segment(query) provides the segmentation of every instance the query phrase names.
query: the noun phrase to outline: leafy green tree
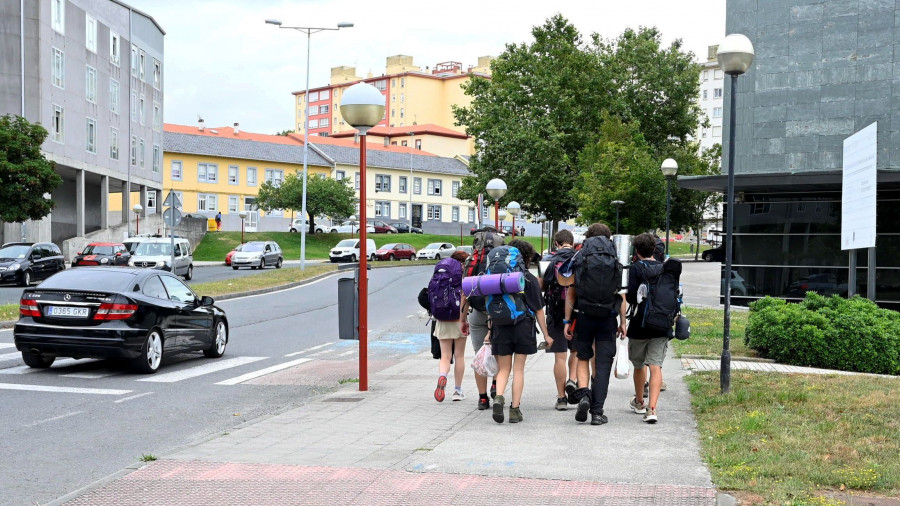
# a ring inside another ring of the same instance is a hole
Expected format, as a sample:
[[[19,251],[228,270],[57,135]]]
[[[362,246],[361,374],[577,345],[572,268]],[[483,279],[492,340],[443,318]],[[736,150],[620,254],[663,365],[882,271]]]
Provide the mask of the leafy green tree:
[[[53,164],[45,158],[40,148],[49,133],[39,123],[31,123],[26,119],[19,116],[6,115],[0,118],[0,221],[11,222],[21,222],[27,220],[38,220],[49,214],[55,205],[54,201],[43,198],[45,193],[50,193],[62,183],[62,178],[55,173]]]
[[[287,136],[290,134],[294,133],[294,131],[292,130],[281,130],[283,131],[276,132],[276,134],[274,135],[281,136]]]
[[[307,186],[307,210],[310,234],[315,234],[315,216],[329,216],[340,219],[354,214],[356,200],[355,191],[347,184],[348,180],[337,180],[316,174],[310,174]],[[267,212],[274,209],[285,209],[302,210],[302,174],[288,174],[280,186],[276,186],[267,181],[261,185],[257,199],[257,205]]]
[[[672,230],[694,229],[696,238],[695,258],[699,257],[700,242],[704,216],[715,208],[724,199],[721,193],[678,188],[673,183],[672,194],[672,210],[670,219]],[[682,176],[704,176],[720,174],[721,145],[717,144],[697,155],[697,145],[692,143],[686,145],[673,155],[679,165],[678,174]]]

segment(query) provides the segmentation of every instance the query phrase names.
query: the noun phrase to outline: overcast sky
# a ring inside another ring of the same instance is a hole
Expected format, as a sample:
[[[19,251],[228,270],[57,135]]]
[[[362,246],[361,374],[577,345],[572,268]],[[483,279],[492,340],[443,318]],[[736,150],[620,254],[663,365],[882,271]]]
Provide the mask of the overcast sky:
[[[384,74],[386,56],[400,54],[413,56],[415,65],[423,67],[446,61],[460,61],[464,68],[477,63],[477,56],[502,54],[506,43],[531,42],[531,28],[559,12],[575,25],[586,39],[595,32],[606,38],[614,38],[627,27],[658,26],[666,43],[678,38],[700,59],[705,59],[708,45],[717,44],[725,35],[725,0],[561,0],[554,2],[539,1],[455,0],[450,2],[412,1],[390,3],[355,0],[124,0],[132,6],[154,17],[166,32],[164,69],[165,91],[165,122],[194,125],[201,114],[208,126],[227,126],[239,121],[243,130],[268,134],[293,127],[292,91],[305,90],[306,60],[306,34],[265,24],[264,19],[275,18],[294,26],[333,26],[342,21],[355,23],[355,28],[313,34],[310,73],[310,87],[328,85],[332,66],[355,66],[359,76]]]

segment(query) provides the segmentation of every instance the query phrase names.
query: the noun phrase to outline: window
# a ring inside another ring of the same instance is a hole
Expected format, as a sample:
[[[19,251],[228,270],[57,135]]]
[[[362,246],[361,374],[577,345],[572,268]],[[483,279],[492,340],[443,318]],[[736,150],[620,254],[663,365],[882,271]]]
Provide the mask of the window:
[[[65,88],[65,62],[64,53],[60,50],[54,47],[52,50],[52,58],[51,62],[52,66],[51,71],[51,80],[52,84],[60,88]]]
[[[308,128],[312,129],[313,128],[318,128],[319,124],[319,121],[316,119],[312,119],[308,121]]]
[[[110,145],[109,157],[112,159],[117,160],[119,159],[118,138],[118,129],[110,127],[109,143]]]
[[[475,209],[473,208],[468,208],[468,222],[470,223],[474,223],[475,221]]]
[[[329,118],[321,118],[319,121],[319,127],[328,127],[329,125]]]
[[[228,213],[233,214],[238,212],[239,198],[238,196],[229,196],[228,201]]]
[[[720,107],[716,107],[714,108],[713,109],[713,117],[716,118],[721,118],[723,109]]]
[[[707,81],[708,79],[708,70],[704,70],[702,73],[702,81]]]
[[[400,102],[403,103],[404,103],[405,99],[405,94],[401,93],[400,98]]]
[[[308,107],[308,115],[312,116],[313,115],[317,115],[319,112],[319,107],[316,105],[312,105]]]
[[[413,193],[416,194],[421,194],[422,192],[422,182],[421,178],[417,177],[414,177],[413,182]]]
[[[407,184],[408,178],[405,176],[400,176],[399,179],[399,192],[404,194],[407,193]]]
[[[319,92],[319,99],[322,100],[328,100],[330,97],[330,91],[326,89]],[[328,106],[323,106],[326,107]]]
[[[139,109],[139,121],[141,125],[145,125],[145,99],[143,95],[140,96]]]
[[[319,100],[319,93],[317,92],[311,92],[309,96],[309,98],[308,102],[314,102]]]
[[[284,179],[283,170],[273,169],[265,169],[265,173],[266,181],[275,187],[280,187]]]
[[[137,77],[138,73],[138,49],[136,45],[132,45],[131,52],[131,70],[132,76]]]
[[[139,60],[139,67],[138,71],[139,75],[139,78],[143,81],[145,77],[145,67],[146,55],[144,51],[140,49]]]
[[[97,50],[97,27],[96,20],[91,16],[86,14],[85,17],[86,34],[85,38],[87,51],[88,50],[96,54]]]
[[[388,192],[391,191],[391,175],[386,175],[376,174],[375,179],[375,187],[376,191]]]
[[[87,117],[86,122],[86,150],[90,153],[96,153],[96,141],[97,137],[96,126],[96,120]]]
[[[427,184],[427,195],[441,195],[441,179],[428,179]]]
[[[336,173],[336,177],[335,175],[336,180],[340,181],[344,179],[345,177],[345,171],[341,170],[337,170]]]
[[[51,24],[53,29],[61,34],[65,35],[65,0],[51,0]]]
[[[391,97],[391,102],[396,102],[396,94],[392,94]]]
[[[120,39],[118,34],[111,31],[110,34],[110,62],[116,66],[119,66],[120,62]]]
[[[149,209],[156,209],[157,205],[157,192],[154,190],[149,190],[147,193],[147,198],[146,207]]]
[[[132,166],[137,165],[137,140],[136,136],[132,136],[131,141],[131,153],[130,162]]]
[[[702,131],[702,137],[705,138],[708,136],[708,128],[703,128]]]
[[[718,69],[717,68],[714,72],[714,79],[719,80],[724,79],[724,74],[722,70]]]
[[[416,139],[415,142],[415,149],[420,150],[422,149],[422,140],[420,139]]]
[[[152,173],[159,173],[161,164],[161,150],[159,145],[153,145]]]
[[[714,91],[714,98],[719,99],[723,97],[723,88],[715,88]]]
[[[375,216],[378,217],[390,218],[390,202],[386,201],[375,201]]]
[[[257,169],[254,167],[247,167],[247,186],[257,186]]]
[[[217,183],[217,164],[203,163],[198,163],[198,182]]]
[[[97,70],[89,66],[86,66],[86,99],[92,103],[96,103],[97,91]]]
[[[441,219],[441,205],[427,205],[427,220],[440,221]]]
[[[320,106],[319,107],[319,114],[328,114],[330,110],[329,107],[329,105],[322,105]]]
[[[173,160],[170,166],[171,175],[171,179],[179,181],[183,180],[182,162]]]
[[[722,135],[722,127],[720,126],[714,126],[712,129],[712,137],[721,137]]]
[[[228,169],[228,184],[235,185],[239,184],[239,167],[235,165],[230,165]]]
[[[131,93],[130,107],[131,111],[131,122],[137,121],[137,94],[136,90],[132,90]]]
[[[489,217],[489,209],[487,205],[486,204],[483,208],[482,206],[482,220],[487,220]]]
[[[401,146],[405,146],[404,147],[408,146],[408,141],[404,140],[402,141],[401,142]],[[392,144],[396,145],[396,142],[395,142]]]
[[[359,215],[360,209],[360,204],[357,200],[355,203],[355,210],[354,214]]]
[[[386,87],[386,80],[380,80],[373,83],[373,86],[380,91],[385,91]]]
[[[161,89],[161,62],[154,58],[153,61],[154,68],[153,79],[153,86],[156,90]]]
[[[142,138],[140,141],[140,168],[144,168],[145,166],[145,142]]]
[[[52,140],[58,142],[64,142],[64,108],[54,104],[53,107],[53,115],[51,120]]]
[[[214,212],[217,208],[217,196],[214,194],[206,194],[200,193],[198,196],[198,210],[201,212]]]
[[[391,117],[395,117],[396,115],[396,111],[395,109],[391,109]]]
[[[355,173],[355,189],[358,190],[360,189],[360,173],[356,172],[358,173]]]
[[[162,118],[161,111],[159,103],[153,102],[153,128],[158,131],[162,131]]]
[[[404,219],[408,218],[407,217],[407,205],[406,203],[402,203],[398,205],[398,210],[399,218]]]
[[[392,80],[391,78],[391,87],[396,87],[397,84],[396,79],[397,78],[393,78]]]
[[[454,222],[459,222],[459,218],[460,210],[458,206],[453,206],[451,209],[451,221]]]
[[[166,300],[168,300],[168,294],[158,276],[153,276],[144,283],[142,288],[142,292],[145,296]]]
[[[460,181],[453,181],[451,184],[451,188],[452,194],[450,195],[454,198],[457,198],[460,187]]]
[[[404,108],[401,108],[400,111],[400,118],[404,118],[405,117],[404,114]],[[402,127],[402,122],[401,125]]]
[[[111,113],[119,114],[119,82],[113,79],[110,79],[109,88],[109,105]]]
[[[703,100],[707,100],[708,96],[708,90],[704,89],[703,91],[702,89],[702,98]]]

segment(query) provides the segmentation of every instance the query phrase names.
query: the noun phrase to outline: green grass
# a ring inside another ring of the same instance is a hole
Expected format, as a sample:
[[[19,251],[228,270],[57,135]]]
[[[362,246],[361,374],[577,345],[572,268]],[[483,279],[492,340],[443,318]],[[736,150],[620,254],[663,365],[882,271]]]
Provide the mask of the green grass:
[[[8,304],[6,305],[0,305],[0,321],[7,321],[18,320],[19,316],[19,304]]]
[[[697,247],[695,243],[671,241],[669,244],[669,252],[670,256],[686,257],[693,258],[694,254],[691,250],[691,246]],[[701,243],[700,248],[700,253],[710,248],[709,245]]]
[[[146,462],[150,462],[158,460],[159,459],[155,456],[151,454],[142,454],[140,458],[141,461]]]
[[[712,357],[720,357],[722,350],[724,315],[723,310],[686,307],[684,311],[691,323],[691,337],[687,340],[671,340],[670,342],[677,356],[684,354]],[[730,349],[733,357],[757,357],[756,352],[744,345],[743,339],[749,315],[749,311],[731,311]]]
[[[304,271],[297,268],[287,268],[270,270],[248,276],[192,285],[192,289],[198,294],[215,297],[227,294],[243,292],[286,285],[299,281],[337,270],[337,265],[333,264],[309,265]]]

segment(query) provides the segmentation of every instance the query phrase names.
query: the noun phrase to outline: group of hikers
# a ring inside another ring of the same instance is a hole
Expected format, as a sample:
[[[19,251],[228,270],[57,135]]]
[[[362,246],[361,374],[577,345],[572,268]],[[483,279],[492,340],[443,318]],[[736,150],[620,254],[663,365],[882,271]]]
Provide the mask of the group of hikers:
[[[475,373],[479,410],[491,410],[494,422],[518,423],[524,420],[521,408],[526,358],[543,348],[554,356],[553,374],[557,390],[555,409],[563,411],[576,404],[575,421],[600,425],[609,421],[603,411],[619,339],[627,339],[627,356],[633,366],[634,395],[627,404],[649,424],[657,423],[659,392],[665,389],[661,370],[680,306],[679,279],[682,264],[664,258],[661,240],[648,232],[632,238],[633,258],[624,284],[623,269],[607,224],[597,223],[589,226],[580,245],[569,230],[559,230],[554,236],[551,251],[542,258],[530,243],[518,238],[504,245],[504,238],[491,226],[476,231],[471,256],[461,250],[437,264],[428,288],[420,293],[420,303],[427,307],[433,319],[433,354],[440,359],[439,376],[433,397],[443,403],[450,369],[454,366],[452,401],[464,400],[465,347],[468,339],[479,361],[481,347],[487,345],[497,364],[490,386],[486,375]],[[539,261],[546,266],[539,278],[528,269]],[[510,397],[505,394],[512,375]],[[538,332],[545,343],[538,347]]]

